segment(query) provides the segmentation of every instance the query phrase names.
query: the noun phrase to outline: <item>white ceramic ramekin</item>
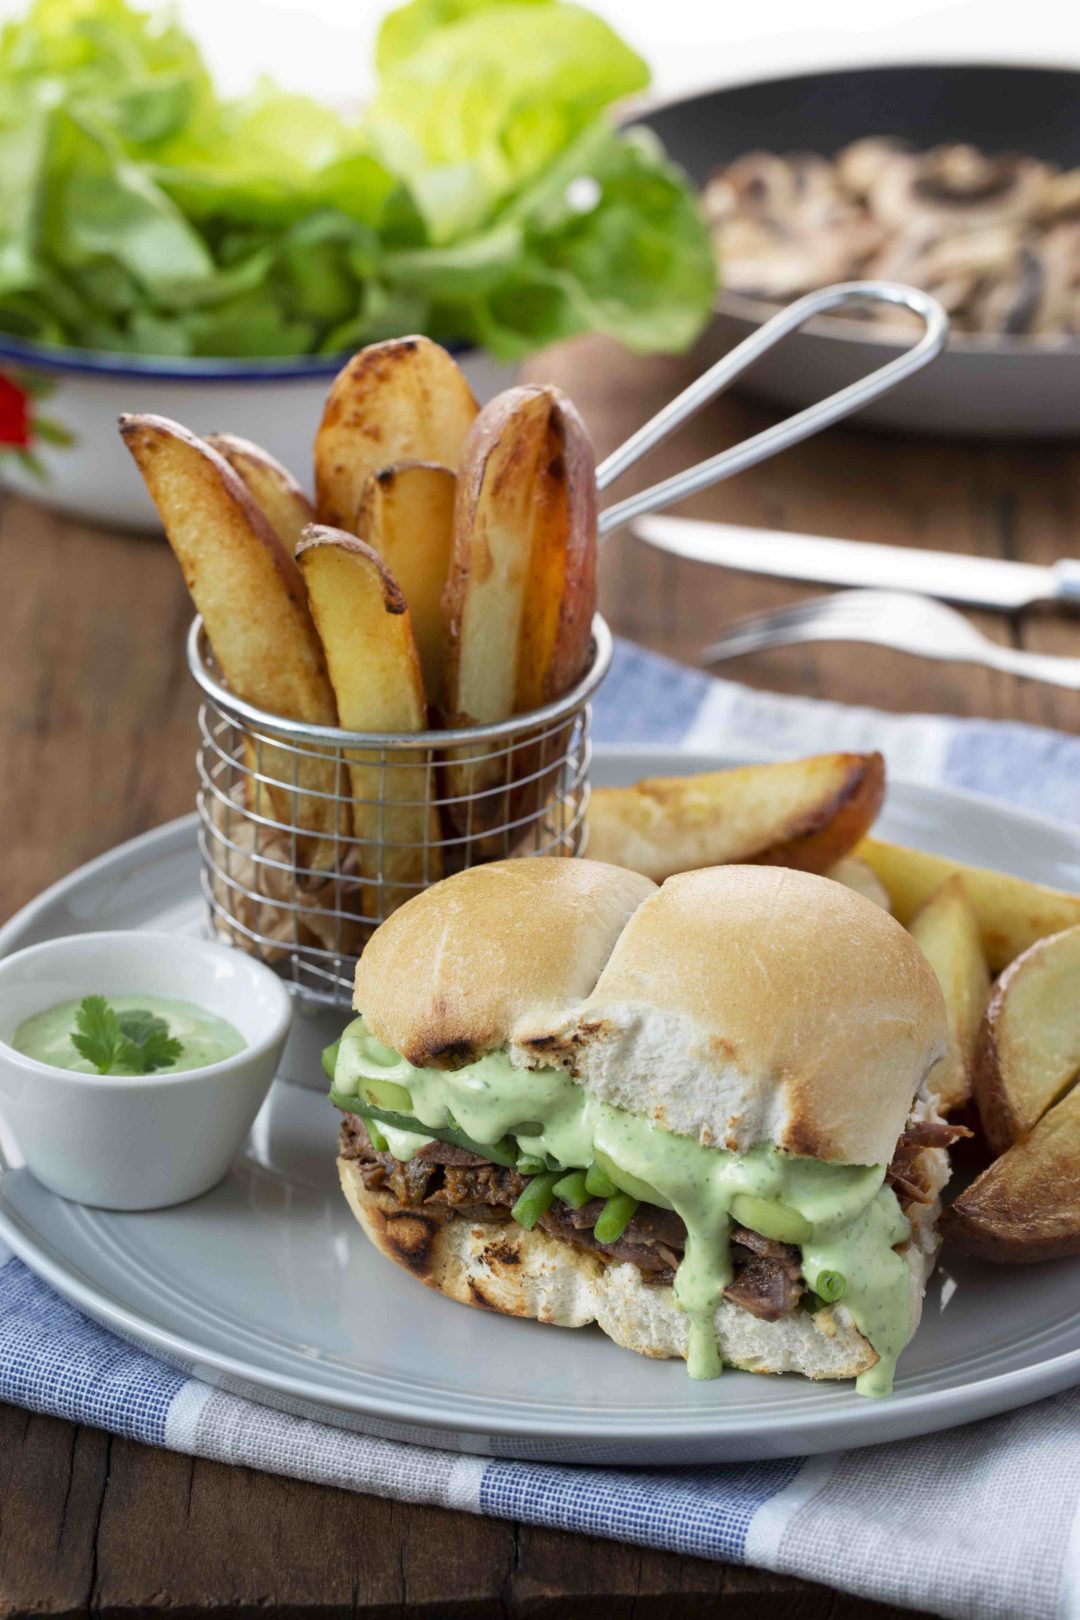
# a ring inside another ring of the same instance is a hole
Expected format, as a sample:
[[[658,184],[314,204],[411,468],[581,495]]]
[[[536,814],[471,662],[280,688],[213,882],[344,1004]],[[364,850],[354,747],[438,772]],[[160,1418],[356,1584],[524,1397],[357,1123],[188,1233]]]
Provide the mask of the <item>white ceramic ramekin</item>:
[[[245,1138],[273,1080],[291,1022],[292,1001],[283,983],[264,965],[225,945],[158,932],[96,932],[51,940],[0,959],[0,1112],[30,1170],[48,1189],[77,1202],[110,1209],[145,1210],[178,1204],[204,1193],[222,1179]],[[9,1043],[22,1020],[59,1003],[92,994],[150,994],[190,1001],[232,1023],[248,1043],[240,1053],[200,1070],[145,1076],[101,1076],[56,1068],[15,1051]]]

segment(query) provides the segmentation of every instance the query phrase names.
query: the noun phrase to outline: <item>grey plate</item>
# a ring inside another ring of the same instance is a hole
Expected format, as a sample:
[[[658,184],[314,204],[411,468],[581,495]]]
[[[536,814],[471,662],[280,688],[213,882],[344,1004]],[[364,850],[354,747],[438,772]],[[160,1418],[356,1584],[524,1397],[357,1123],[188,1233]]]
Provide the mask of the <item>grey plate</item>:
[[[725,87],[647,108],[632,118],[657,130],[671,156],[701,185],[715,168],[752,149],[832,153],[863,135],[899,135],[919,148],[965,139],[993,152],[1018,151],[1068,166],[1080,165],[1079,73],[1066,69],[998,65],[924,64],[847,69]],[[853,419],[852,424],[921,434],[995,438],[1061,438],[1080,434],[1080,340],[956,335],[942,358]],[[740,390],[783,405],[808,405],[883,364],[904,347],[855,321],[827,316],[765,357],[738,385]],[[723,293],[704,341],[705,360],[726,352],[775,312],[777,306]]]
[[[998,1270],[947,1258],[932,1282],[922,1329],[902,1360],[895,1396],[881,1403],[858,1398],[850,1387],[728,1372],[716,1383],[692,1384],[680,1363],[655,1363],[622,1351],[593,1329],[571,1332],[471,1311],[428,1292],[369,1247],[343,1204],[333,1167],[336,1117],[321,1094],[316,1052],[341,1021],[326,1015],[301,1023],[278,1080],[230,1177],[213,1193],[177,1209],[137,1215],[109,1214],[66,1203],[38,1186],[8,1143],[0,1187],[0,1235],[36,1272],[90,1316],[208,1382],[294,1412],[392,1438],[505,1456],[577,1462],[647,1463],[702,1462],[794,1455],[903,1438],[1012,1408],[1080,1381],[1080,1262]],[[72,931],[143,926],[194,932],[202,927],[193,816],[123,845],[48,891],[0,931],[0,952]],[[1080,890],[1080,833],[971,795],[894,783],[882,825],[886,836]],[[610,782],[731,762],[656,750],[599,750],[594,777]]]

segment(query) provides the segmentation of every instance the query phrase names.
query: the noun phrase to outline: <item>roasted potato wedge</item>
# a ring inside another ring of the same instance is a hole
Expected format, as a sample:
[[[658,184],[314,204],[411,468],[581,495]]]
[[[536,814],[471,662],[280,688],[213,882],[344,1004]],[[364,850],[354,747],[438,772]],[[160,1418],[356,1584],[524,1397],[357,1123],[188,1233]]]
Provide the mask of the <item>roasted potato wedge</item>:
[[[949,858],[868,838],[854,852],[872,867],[888,890],[897,919],[907,926],[918,909],[951,874],[959,874],[978,920],[990,972],[998,973],[1038,939],[1080,923],[1080,897],[1001,873],[967,865]]]
[[[177,423],[154,415],[122,416],[121,433],[146,482],[228,685],[238,696],[276,714],[309,723],[334,725],[338,716],[323,651],[313,623],[301,574],[241,478],[218,452]],[[274,819],[312,834],[301,843],[300,856],[303,866],[324,869],[334,864],[333,836],[339,819],[333,796],[337,769],[334,759],[313,753],[299,756],[298,793],[292,786],[296,758],[267,743],[261,747],[261,771],[279,782],[260,784],[259,794],[268,796]]]
[[[423,336],[411,336],[367,346],[348,362],[331,387],[315,442],[315,489],[319,523],[347,530],[354,523],[365,483],[379,468],[404,460],[431,461],[456,471],[467,434],[479,408],[457,364],[443,348]]]
[[[891,911],[889,895],[872,869],[864,862],[854,856],[844,856],[823,874],[862,895],[887,912]]]
[[[498,720],[532,709],[562,693],[582,675],[587,661],[596,593],[596,498],[594,461],[587,431],[573,404],[555,387],[530,386],[508,390],[484,408],[470,433],[459,474],[452,557],[443,605],[449,641],[448,696],[451,722],[461,724]]]
[[[289,558],[294,556],[303,529],[315,520],[314,507],[292,474],[270,454],[251,441],[228,433],[207,435],[206,442],[224,458],[243,481],[254,500],[268,520]]]
[[[442,606],[447,628],[446,718],[450,727],[504,719],[534,709],[565,691],[585,673],[596,597],[596,490],[593,454],[586,428],[572,403],[555,387],[530,386],[505,391],[480,412],[466,443],[458,479],[451,564]],[[506,755],[464,764],[460,755],[450,754],[449,782],[452,795],[497,788],[507,775]],[[473,825],[493,824],[508,812],[498,792],[473,805]],[[523,747],[514,758],[513,775],[520,780],[539,769],[535,748]]]
[[[408,605],[429,704],[440,710],[443,706],[446,647],[441,597],[447,580],[452,542],[456,475],[448,469],[429,462],[400,462],[381,469],[366,481],[355,521],[355,532],[386,562]]]
[[[1080,1074],[1080,925],[1039,941],[1016,959],[999,979],[979,1027],[975,1061],[975,1095],[987,1140],[998,1154],[1025,1136]]]
[[[659,881],[684,870],[729,863],[773,864],[826,873],[861,840],[878,813],[884,795],[885,771],[881,754],[825,754],[796,761],[739,768],[694,776],[648,779],[631,788],[596,788],[589,802],[587,854],[592,858],[631,868]]]
[[[355,538],[319,525],[306,529],[297,556],[326,655],[342,727],[348,730],[383,733],[415,733],[427,728],[427,705],[409,613],[401,592],[385,564],[369,546]],[[359,845],[365,915],[377,915],[380,893],[369,886],[381,879],[381,913],[384,917],[426,883],[442,877],[439,849],[430,847],[440,833],[431,795],[431,769],[420,754],[415,765],[396,758],[384,765],[378,751],[347,751],[353,798],[353,826]]]
[[[975,913],[959,875],[948,878],[912,918],[908,928],[933,967],[945,997],[948,1033],[948,1050],[929,1076],[929,1088],[936,1094],[940,1110],[947,1114],[961,1108],[972,1094],[976,1038],[990,991],[990,978]]]
[[[1080,1086],[1076,1086],[1041,1119],[1028,1136],[997,1159],[956,1199],[945,1218],[944,1230],[957,1248],[983,1259],[1007,1264],[1062,1258],[1080,1252]]]

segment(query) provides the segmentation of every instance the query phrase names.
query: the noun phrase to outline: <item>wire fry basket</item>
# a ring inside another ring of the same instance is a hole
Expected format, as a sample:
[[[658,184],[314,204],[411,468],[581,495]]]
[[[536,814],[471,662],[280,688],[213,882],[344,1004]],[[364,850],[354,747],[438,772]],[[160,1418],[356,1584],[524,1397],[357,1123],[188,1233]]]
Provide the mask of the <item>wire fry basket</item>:
[[[213,932],[275,968],[304,1000],[349,1008],[356,963],[368,937],[394,908],[442,877],[483,861],[521,855],[578,855],[584,846],[590,757],[590,700],[611,666],[612,638],[603,618],[594,617],[591,666],[576,687],[543,708],[497,723],[403,735],[365,734],[284,719],[237,698],[220,680],[200,618],[193,623],[187,645],[188,666],[200,689],[197,805],[202,886]]]
[[[221,684],[200,618],[193,623],[188,642],[188,665],[205,698],[200,708],[198,813],[203,886],[214,932],[277,969],[304,999],[348,1008],[356,962],[370,934],[397,906],[438,879],[481,862],[517,855],[578,855],[584,847],[590,758],[589,701],[609,669],[613,644],[606,623],[595,616],[589,670],[573,689],[543,708],[497,723],[403,735],[369,734],[287,720],[241,700]],[[777,343],[818,315],[852,304],[882,302],[911,309],[922,321],[924,334],[911,349],[818,403],[691,468],[604,509],[596,526],[601,541],[628,522],[753,466],[849,415],[931,362],[946,344],[949,319],[928,293],[885,282],[865,281],[834,286],[807,295],[783,310],[669,402],[596,469],[597,491],[603,492]]]

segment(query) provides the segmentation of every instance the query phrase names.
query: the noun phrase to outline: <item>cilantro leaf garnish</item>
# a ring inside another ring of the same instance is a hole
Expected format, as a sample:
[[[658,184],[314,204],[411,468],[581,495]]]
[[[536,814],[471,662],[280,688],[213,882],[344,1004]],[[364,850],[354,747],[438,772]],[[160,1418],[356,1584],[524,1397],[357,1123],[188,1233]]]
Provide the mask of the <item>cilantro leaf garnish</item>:
[[[164,1019],[146,1009],[133,1009],[117,1014],[120,1030],[127,1039],[142,1047],[151,1035],[168,1035],[168,1024]]]
[[[146,1009],[137,1009],[118,1015],[103,996],[91,995],[83,998],[76,1015],[76,1029],[71,1035],[72,1043],[81,1055],[94,1065],[98,1074],[149,1074],[168,1066],[180,1057],[183,1043],[169,1034],[168,1022]]]

